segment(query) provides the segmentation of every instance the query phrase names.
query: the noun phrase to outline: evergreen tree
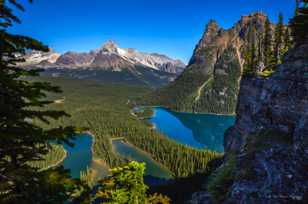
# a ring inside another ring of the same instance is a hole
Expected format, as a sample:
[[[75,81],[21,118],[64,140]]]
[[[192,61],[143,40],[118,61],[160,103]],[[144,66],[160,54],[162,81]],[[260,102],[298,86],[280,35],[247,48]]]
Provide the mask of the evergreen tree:
[[[272,36],[271,27],[269,19],[267,19],[265,23],[265,28],[263,45],[264,49],[264,60],[265,68],[267,69],[271,69],[272,67],[272,60],[273,56],[272,47]]]
[[[275,29],[275,35],[274,52],[274,68],[279,64],[281,63],[282,52],[283,46],[284,26],[283,21],[283,15],[281,14],[279,14],[279,19]]]
[[[51,149],[50,141],[63,142],[69,143],[69,140],[74,138],[75,132],[75,127],[59,127],[51,129],[44,129],[37,125],[36,121],[40,121],[48,124],[50,119],[57,119],[64,116],[68,116],[65,112],[59,111],[44,111],[39,109],[53,102],[45,100],[46,92],[60,92],[60,88],[52,86],[48,83],[26,80],[30,77],[34,77],[39,75],[39,71],[21,69],[17,67],[17,64],[24,61],[21,56],[29,50],[33,50],[48,51],[48,47],[36,40],[25,36],[10,34],[7,30],[15,23],[20,23],[20,20],[12,13],[16,9],[23,11],[23,6],[17,0],[1,0],[0,3],[0,203],[20,203],[61,203],[68,199],[68,191],[74,190],[77,184],[68,178],[68,174],[61,168],[41,172],[36,168],[29,165],[30,162],[39,160]]]
[[[259,70],[260,64],[263,60],[263,41],[262,34],[258,34],[258,39],[257,43],[258,41],[257,52],[258,53],[257,60],[257,66],[258,70],[256,71],[262,71],[260,70]]]
[[[252,25],[251,24],[250,29],[248,35],[247,45],[244,56],[245,63],[243,72],[244,76],[253,76],[256,74],[257,70],[257,66],[258,62],[257,63],[256,48],[256,28]]]
[[[148,196],[146,192],[148,188],[144,183],[143,179],[145,168],[145,164],[143,163],[132,162],[127,165],[122,167],[115,168],[111,170],[112,174],[111,176],[101,181],[101,185],[98,185],[96,194],[94,200],[98,203],[123,204],[169,204],[171,200],[167,197],[159,194],[155,194]]]
[[[295,16],[298,16],[299,14],[299,4],[300,0],[295,0],[296,2],[295,12]]]
[[[251,60],[250,62],[251,58],[251,51],[249,46],[247,46],[244,51],[244,61],[243,76],[249,76],[252,71],[251,62],[250,64]],[[249,40],[248,43],[249,45]]]
[[[285,30],[284,35],[284,46],[282,50],[282,56],[292,47],[292,43],[290,31],[290,30],[288,26]]]
[[[297,2],[296,14],[294,18],[290,20],[290,26],[292,30],[292,34],[295,45],[296,46],[297,46],[307,41],[308,39],[308,0],[299,0],[295,1]]]
[[[251,41],[251,64],[253,75],[256,74],[257,70],[257,63],[258,65],[257,57],[256,40],[256,29],[257,28],[253,27],[251,33],[250,32],[251,37],[250,35]]]

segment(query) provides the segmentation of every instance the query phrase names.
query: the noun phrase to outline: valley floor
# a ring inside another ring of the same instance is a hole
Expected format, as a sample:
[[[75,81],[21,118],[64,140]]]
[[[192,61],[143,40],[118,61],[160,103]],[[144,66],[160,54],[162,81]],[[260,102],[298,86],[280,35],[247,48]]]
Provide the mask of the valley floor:
[[[144,121],[132,116],[130,111],[133,107],[134,101],[153,90],[143,87],[107,85],[101,85],[91,81],[75,80],[56,78],[43,78],[43,80],[50,82],[55,85],[61,86],[63,93],[59,95],[49,95],[50,100],[65,99],[63,103],[55,103],[48,107],[48,109],[64,110],[69,113],[72,117],[53,122],[51,126],[66,125],[72,125],[80,127],[88,127],[90,131],[95,137],[93,147],[93,158],[102,160],[107,165],[111,168],[127,163],[127,159],[113,151],[111,139],[123,138],[131,144],[150,155],[156,161],[170,170],[175,177],[185,177],[193,174],[198,171],[207,169],[207,163],[221,155],[207,150],[198,150],[181,145],[150,128]],[[126,101],[130,101],[129,105]]]

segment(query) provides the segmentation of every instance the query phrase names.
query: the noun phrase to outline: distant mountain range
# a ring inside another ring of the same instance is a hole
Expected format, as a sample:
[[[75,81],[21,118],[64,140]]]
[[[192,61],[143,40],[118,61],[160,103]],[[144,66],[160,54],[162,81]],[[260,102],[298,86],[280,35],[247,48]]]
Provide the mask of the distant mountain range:
[[[44,75],[56,77],[66,77],[82,79],[92,79],[108,83],[119,83],[139,85],[145,85],[153,87],[158,87],[166,84],[173,80],[181,73],[182,73],[186,65],[179,60],[175,60],[161,54],[140,52],[134,49],[123,49],[117,46],[115,42],[109,40],[99,49],[81,53],[75,52],[67,52],[61,55],[51,50],[46,53],[38,51],[33,51],[24,55],[25,62],[20,65],[27,68],[40,68],[45,69]]]

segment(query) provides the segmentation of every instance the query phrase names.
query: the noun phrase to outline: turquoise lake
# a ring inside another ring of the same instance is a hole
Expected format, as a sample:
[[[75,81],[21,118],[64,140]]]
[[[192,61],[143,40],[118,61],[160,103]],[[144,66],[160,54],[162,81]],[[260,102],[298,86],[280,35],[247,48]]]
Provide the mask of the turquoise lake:
[[[74,145],[75,146],[71,147],[65,144],[64,147],[67,152],[67,156],[63,162],[63,165],[65,169],[69,169],[73,178],[79,178],[80,176],[80,171],[84,171],[89,167],[91,167],[92,159],[92,153],[91,149],[92,145],[92,137],[86,134],[82,134],[77,136],[75,140],[73,141]]]
[[[153,117],[149,120],[156,128],[159,131],[171,139],[175,140],[177,142],[191,147],[200,149],[205,148],[216,151],[220,152],[224,151],[223,143],[224,133],[227,129],[235,123],[235,117],[233,116],[220,115],[208,114],[200,114],[184,113],[171,111],[165,108],[159,107],[153,107],[154,113]]]

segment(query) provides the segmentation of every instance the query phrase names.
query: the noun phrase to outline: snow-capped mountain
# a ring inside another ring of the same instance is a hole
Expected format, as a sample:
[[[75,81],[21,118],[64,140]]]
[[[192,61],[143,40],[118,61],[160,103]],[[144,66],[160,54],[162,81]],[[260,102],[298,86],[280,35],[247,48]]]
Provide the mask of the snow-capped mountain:
[[[22,65],[29,66],[33,66],[43,68],[67,68],[74,69],[78,68],[89,69],[87,68],[95,69],[99,69],[116,71],[120,71],[124,69],[132,69],[137,66],[141,66],[147,68],[165,72],[175,74],[179,74],[185,69],[185,64],[178,60],[174,60],[164,55],[153,53],[151,54],[137,51],[137,50],[129,48],[130,49],[123,49],[117,46],[117,44],[113,41],[109,40],[99,49],[92,51],[84,53],[72,52],[67,52],[62,55],[60,55],[51,51],[48,53],[43,53],[38,51],[34,51],[29,53],[25,56],[26,62]]]
[[[56,53],[52,50],[48,51],[50,52],[33,51],[28,53],[24,56],[23,57],[25,60],[26,61],[22,63],[23,66],[36,65],[40,64],[41,63],[45,63],[52,64],[56,62],[60,56],[60,54]]]
[[[26,62],[19,65],[28,68],[40,68],[46,70],[40,74],[44,76],[53,77],[63,77],[77,79],[95,80],[102,83],[140,85],[152,87],[159,87],[167,84],[174,80],[185,68],[185,64],[178,60],[174,60],[164,55],[154,53],[152,54],[141,52],[134,49],[125,49],[118,47],[116,43],[110,40],[105,43],[101,48],[87,52],[80,53],[78,52],[67,52],[61,55],[52,51],[46,53],[35,51],[28,53],[24,56]]]
[[[108,41],[102,48],[99,53],[103,55],[113,54],[118,56],[130,63],[134,65],[139,65],[166,72],[173,73],[178,74],[176,73],[181,73],[185,67],[185,64],[183,63],[179,60],[174,60],[164,55],[153,53],[151,54],[137,51],[137,50],[129,48],[128,49],[124,49],[120,48],[112,41]]]

